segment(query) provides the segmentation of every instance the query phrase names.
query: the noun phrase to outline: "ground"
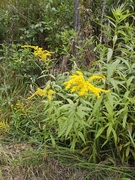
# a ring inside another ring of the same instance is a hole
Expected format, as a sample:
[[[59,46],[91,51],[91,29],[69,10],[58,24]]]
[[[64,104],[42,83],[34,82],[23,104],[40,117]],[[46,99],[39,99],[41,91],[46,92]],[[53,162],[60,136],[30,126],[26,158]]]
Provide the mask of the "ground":
[[[68,165],[62,165],[56,158],[52,157],[48,157],[44,158],[44,153],[36,149],[31,145],[26,143],[17,143],[19,144],[14,144],[2,145],[1,143],[0,150],[0,158],[1,156],[0,165],[0,180],[83,180],[86,175],[86,171],[75,168],[72,168]]]
[[[55,149],[50,146],[46,146],[46,148],[42,147],[37,147],[32,144],[26,143],[0,143],[0,180],[134,180],[135,175],[134,171],[134,167],[120,167],[110,166],[106,165],[106,162],[101,162],[98,164],[87,163],[86,161],[81,159],[76,153],[71,154],[65,150],[60,151]]]

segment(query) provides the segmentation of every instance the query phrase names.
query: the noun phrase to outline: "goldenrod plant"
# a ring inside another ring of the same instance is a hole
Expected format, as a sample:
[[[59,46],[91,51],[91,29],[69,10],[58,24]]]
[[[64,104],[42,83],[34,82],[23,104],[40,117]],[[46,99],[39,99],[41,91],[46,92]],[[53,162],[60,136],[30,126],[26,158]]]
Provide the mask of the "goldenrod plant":
[[[84,76],[83,78],[83,73],[79,71],[77,71],[76,74],[74,74],[70,76],[70,80],[69,81],[64,83],[65,87],[66,85],[65,89],[67,89],[65,90],[72,89],[70,90],[72,94],[74,92],[75,92],[80,96],[90,96],[89,91],[93,92],[98,98],[100,97],[100,93],[102,92],[106,93],[110,91],[108,90],[102,90],[104,89],[93,87],[95,86],[91,84],[91,82],[92,80],[97,79],[105,78],[105,76],[101,74],[99,75],[94,75],[88,78],[88,80],[85,80]]]
[[[9,123],[8,124],[7,120],[2,120],[4,121],[0,121],[0,136],[2,136],[6,135],[6,132],[7,134],[10,128]]]
[[[115,150],[113,156],[117,153],[122,162],[127,162],[134,158],[135,154],[133,150],[135,146],[134,140],[135,136],[133,129],[134,129],[134,102],[135,104],[134,97],[134,80],[135,82],[134,73],[135,62],[134,57],[134,49],[135,45],[134,36],[134,28],[132,22],[130,23],[129,19],[132,17],[132,13],[125,9],[125,5],[120,5],[119,7],[112,10],[113,17],[107,16],[110,26],[104,26],[104,32],[108,36],[109,40],[109,44],[99,43],[95,49],[97,54],[98,54],[99,60],[97,61],[99,69],[106,74],[107,83],[106,86],[112,91],[106,95],[108,99],[104,100],[105,104],[101,106],[101,111],[98,119],[99,119],[98,131],[97,131],[95,140],[97,139],[96,143],[98,143],[104,139],[105,140],[102,144],[102,147],[106,148],[110,143],[110,151],[114,152],[113,151],[115,145]],[[114,144],[113,144],[111,139],[114,139]]]
[[[25,48],[30,48],[34,49],[34,55],[40,58],[41,58],[41,60],[45,61],[43,62],[47,61],[47,57],[50,57],[53,53],[54,52],[50,52],[46,50],[42,50],[44,49],[37,46],[36,46],[25,45],[20,47]]]
[[[31,99],[36,95],[43,96],[47,96],[47,97],[50,101],[51,97],[51,95],[56,93],[55,92],[55,91],[51,89],[50,90],[50,85],[49,84],[43,89],[37,88],[37,91],[34,93],[29,97],[28,96],[29,101]]]

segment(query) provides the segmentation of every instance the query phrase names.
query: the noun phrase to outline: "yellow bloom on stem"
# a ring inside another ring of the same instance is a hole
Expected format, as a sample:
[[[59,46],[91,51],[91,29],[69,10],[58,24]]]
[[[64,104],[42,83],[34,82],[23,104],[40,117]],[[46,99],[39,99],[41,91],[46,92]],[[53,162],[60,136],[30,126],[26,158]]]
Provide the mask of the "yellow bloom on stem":
[[[76,92],[77,92],[79,96],[89,96],[88,92],[90,91],[94,93],[98,98],[100,97],[100,93],[102,92],[106,93],[110,91],[108,90],[104,90],[100,88],[98,88],[91,84],[91,81],[95,79],[98,79],[105,78],[102,74],[100,75],[94,75],[86,80],[85,79],[82,72],[78,71],[75,72],[77,73],[70,76],[70,80],[64,83],[65,87],[66,90],[70,89],[70,91],[71,93]]]
[[[28,111],[32,108],[28,105],[30,104],[26,104],[22,102],[19,100],[17,100],[16,104],[13,105],[12,103],[11,106],[12,110],[16,113],[18,113],[19,116],[24,115],[26,115],[30,112]]]
[[[51,90],[53,89],[49,89],[50,87],[50,85],[48,85],[44,88],[46,89],[42,89],[38,88],[36,89],[38,90],[29,97],[28,96],[28,100],[32,99],[35,95],[43,96],[46,95],[49,100],[51,99],[51,95],[56,93],[54,92],[56,91]]]
[[[51,56],[53,53],[54,52],[50,52],[46,50],[44,50],[41,48],[37,46],[25,45],[20,47],[25,48],[30,48],[34,49],[34,55],[39,57],[44,61],[46,61],[47,57]]]
[[[8,123],[7,124],[7,120],[3,121],[0,121],[0,135],[3,134],[8,130],[9,130],[10,127]]]
[[[51,89],[50,89],[47,94],[47,97],[50,101],[51,99],[51,95],[57,93]]]

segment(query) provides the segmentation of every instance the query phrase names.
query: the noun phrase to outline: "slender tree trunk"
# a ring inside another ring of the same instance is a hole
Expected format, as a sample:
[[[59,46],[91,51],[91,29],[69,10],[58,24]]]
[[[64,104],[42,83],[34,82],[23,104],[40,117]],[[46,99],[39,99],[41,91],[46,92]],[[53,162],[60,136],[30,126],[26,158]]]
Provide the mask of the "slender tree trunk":
[[[81,27],[80,19],[79,8],[79,0],[75,0],[74,7],[74,30],[75,28],[76,32],[79,32]]]
[[[79,36],[80,28],[81,30],[80,16],[79,8],[80,4],[79,0],[75,0],[74,3],[74,28],[77,34],[77,36]],[[76,49],[77,40],[78,38],[74,40],[73,43],[73,54],[76,58],[77,56],[77,47]]]
[[[102,0],[102,9],[101,22],[102,25],[110,26],[110,25],[106,18],[105,17],[107,4],[106,6],[106,0]],[[108,36],[106,36],[108,35],[104,33],[104,27],[102,27],[101,30],[100,42],[104,42],[104,43],[108,44],[109,40]]]

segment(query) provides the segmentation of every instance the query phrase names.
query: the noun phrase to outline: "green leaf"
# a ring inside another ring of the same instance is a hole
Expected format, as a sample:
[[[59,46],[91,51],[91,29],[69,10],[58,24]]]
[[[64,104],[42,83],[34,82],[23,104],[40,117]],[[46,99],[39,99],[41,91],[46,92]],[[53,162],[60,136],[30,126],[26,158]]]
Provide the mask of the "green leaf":
[[[113,128],[112,129],[112,125],[109,125],[108,129],[107,127],[107,131],[106,135],[107,141],[108,141]]]
[[[112,131],[114,140],[115,146],[117,146],[117,138],[118,140],[116,132],[112,127]]]
[[[81,138],[84,143],[86,143],[84,135],[83,136],[82,132],[79,131],[78,134],[80,138]]]
[[[91,107],[92,106],[91,102],[87,101],[89,100],[85,100],[82,98],[80,98],[80,102],[84,105],[87,105]]]
[[[67,100],[69,104],[74,104],[72,100],[68,98]]]
[[[110,103],[111,108],[113,108],[114,100],[114,98],[116,98],[115,94],[110,91],[110,93],[109,91],[106,95],[108,99],[109,105]]]
[[[107,57],[107,64],[111,59],[113,54],[113,50],[110,48],[108,48]]]
[[[72,120],[70,119],[74,119],[76,112],[75,106],[71,106],[69,110],[68,115],[69,122]]]
[[[132,129],[132,124],[130,122],[128,125],[128,131],[131,142],[134,148],[135,148],[135,143],[131,133],[132,133],[131,130],[132,132],[131,127]]]
[[[63,134],[64,136],[67,129],[67,121],[68,121],[67,117],[61,117],[57,120],[58,122],[59,127],[58,130],[58,137],[61,137]]]
[[[55,140],[52,135],[50,135],[52,144],[53,149],[55,147],[56,145],[56,144]]]
[[[102,134],[106,127],[106,126],[102,127],[98,130],[98,131],[95,138],[96,139]]]
[[[61,106],[58,110],[66,110],[66,111],[72,106],[69,104],[65,104]]]
[[[129,88],[131,84],[131,83],[135,77],[133,76],[132,76],[126,81],[127,85],[127,88]]]
[[[126,104],[125,107],[123,109],[124,112],[123,113],[124,117],[123,115],[123,123],[122,124],[125,129],[127,121],[128,113],[128,108]]]
[[[64,129],[59,129],[58,132],[58,137],[60,137],[64,135],[65,135],[66,127],[62,128]]]
[[[110,105],[109,102],[104,102],[105,104],[105,106],[109,115],[113,116],[114,112],[113,111],[113,106]]]
[[[85,103],[86,104],[82,104],[82,103],[77,107],[82,107],[80,108],[84,111],[88,111],[89,113],[91,109],[92,111],[92,108],[87,106],[89,105]],[[89,102],[88,101],[88,103],[89,103]]]
[[[126,157],[128,157],[130,152],[130,147],[129,145],[126,149]]]
[[[108,81],[109,81],[113,74],[115,70],[118,66],[120,62],[120,60],[116,60],[116,61],[112,63],[107,65],[108,69],[107,67],[107,77]]]
[[[134,14],[131,13],[129,14],[122,15],[120,20],[119,23],[128,17]]]
[[[67,99],[68,98],[64,95],[62,94],[64,93],[57,92],[57,95],[63,98],[63,99]]]
[[[72,119],[69,121],[72,123],[68,124],[67,129],[65,134],[66,138],[69,134],[73,126],[74,120]]]
[[[121,60],[123,64],[124,63],[126,65],[130,73],[132,70],[131,71],[131,66],[129,62],[130,61],[128,61],[125,59],[119,56],[117,56],[117,59]]]
[[[120,90],[118,85],[120,85],[118,84],[122,85],[122,81],[117,80],[113,78],[110,78],[109,81],[111,83],[113,87],[114,90],[115,88],[118,92]],[[108,93],[107,92],[107,94],[108,94]]]
[[[127,143],[122,146],[125,147],[132,145],[131,144],[131,142],[127,142]]]
[[[77,108],[76,116],[77,115],[80,117],[78,118],[85,119],[86,115],[87,117],[89,112],[90,114],[90,108],[86,107],[84,107],[81,105],[80,104]]]
[[[86,127],[90,127],[90,125],[84,121],[82,121],[82,124],[86,126]]]
[[[76,140],[73,136],[73,139],[70,144],[71,147],[69,148],[74,152],[76,144],[77,138]]]
[[[118,38],[116,34],[113,38],[113,44],[115,44]]]
[[[98,113],[96,112],[99,112],[99,110],[103,97],[101,97],[98,99],[97,100],[93,108],[93,111],[92,113],[94,116]]]
[[[126,36],[126,33],[122,30],[118,30],[117,33],[122,34],[120,35]]]

